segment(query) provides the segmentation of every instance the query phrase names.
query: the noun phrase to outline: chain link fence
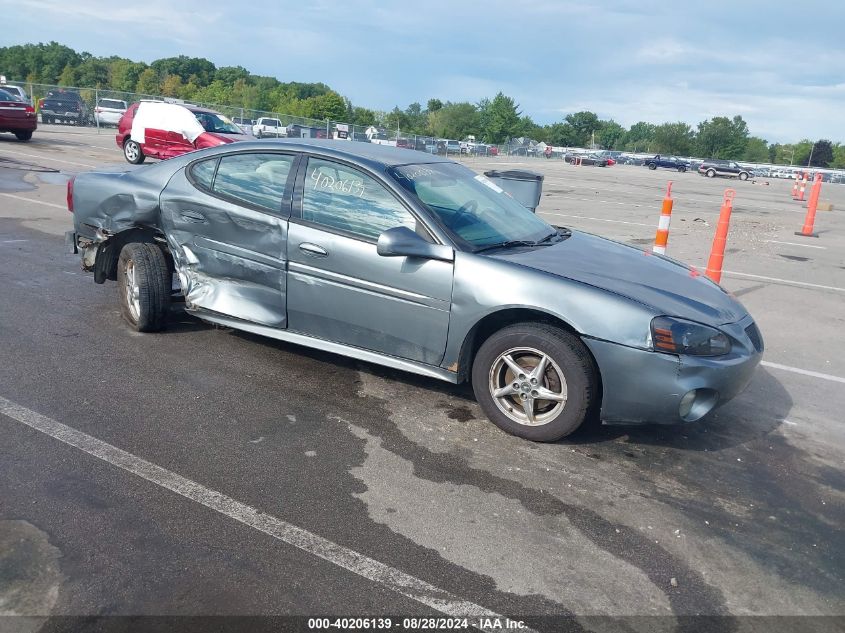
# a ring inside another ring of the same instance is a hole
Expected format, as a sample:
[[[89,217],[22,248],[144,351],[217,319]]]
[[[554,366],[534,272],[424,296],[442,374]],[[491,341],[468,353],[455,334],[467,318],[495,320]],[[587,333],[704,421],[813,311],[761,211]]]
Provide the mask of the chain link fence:
[[[513,143],[499,145],[446,139],[404,131],[399,128],[391,129],[373,125],[365,126],[338,121],[313,119],[276,112],[198,101],[188,101],[164,96],[106,89],[63,86],[26,82],[11,81],[7,83],[21,86],[26,90],[42,124],[53,124],[83,126],[110,133],[117,127],[121,115],[131,104],[143,100],[161,101],[205,108],[215,111],[229,118],[246,133],[261,137],[327,138],[398,146],[429,153],[454,157],[468,157],[506,155],[535,155],[521,144]]]

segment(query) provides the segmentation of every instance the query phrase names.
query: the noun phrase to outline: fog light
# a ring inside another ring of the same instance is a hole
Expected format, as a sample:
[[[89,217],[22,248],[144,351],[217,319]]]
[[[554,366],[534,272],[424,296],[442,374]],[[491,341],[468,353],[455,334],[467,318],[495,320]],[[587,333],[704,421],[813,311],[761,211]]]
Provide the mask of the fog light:
[[[684,395],[681,400],[679,406],[679,414],[681,418],[687,418],[692,408],[696,398],[696,390],[691,390]]]

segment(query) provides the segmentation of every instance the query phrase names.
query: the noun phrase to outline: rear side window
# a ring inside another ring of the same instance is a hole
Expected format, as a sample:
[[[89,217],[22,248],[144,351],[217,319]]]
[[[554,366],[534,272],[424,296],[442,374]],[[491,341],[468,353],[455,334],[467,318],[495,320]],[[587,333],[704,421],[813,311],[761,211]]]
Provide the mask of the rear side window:
[[[213,193],[275,213],[279,213],[287,182],[295,158],[291,155],[255,153],[224,156],[221,159],[211,188]]]
[[[199,186],[209,191],[212,189],[212,184],[214,175],[218,160],[216,158],[197,163],[192,166],[190,173],[194,184]]]

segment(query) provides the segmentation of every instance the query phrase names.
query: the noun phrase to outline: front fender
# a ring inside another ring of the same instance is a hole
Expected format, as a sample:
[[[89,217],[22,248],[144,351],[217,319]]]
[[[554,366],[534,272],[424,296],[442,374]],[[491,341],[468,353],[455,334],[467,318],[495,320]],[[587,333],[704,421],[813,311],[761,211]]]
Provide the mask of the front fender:
[[[455,266],[452,307],[447,347],[442,366],[448,368],[459,362],[462,346],[476,324],[489,315],[514,308],[531,310],[559,319],[583,337],[610,341],[634,348],[649,349],[650,323],[655,314],[651,308],[597,287],[501,260],[458,251],[455,255]]]

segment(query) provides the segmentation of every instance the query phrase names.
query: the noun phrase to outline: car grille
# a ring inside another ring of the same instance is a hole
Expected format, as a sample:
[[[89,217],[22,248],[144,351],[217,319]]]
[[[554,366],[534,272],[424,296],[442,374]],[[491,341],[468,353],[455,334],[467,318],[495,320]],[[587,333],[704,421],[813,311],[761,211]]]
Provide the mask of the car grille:
[[[764,348],[763,340],[760,332],[756,324],[757,323],[751,323],[747,328],[746,326],[745,331],[754,346],[755,350],[758,352],[762,352]]]

